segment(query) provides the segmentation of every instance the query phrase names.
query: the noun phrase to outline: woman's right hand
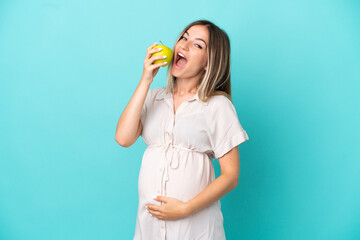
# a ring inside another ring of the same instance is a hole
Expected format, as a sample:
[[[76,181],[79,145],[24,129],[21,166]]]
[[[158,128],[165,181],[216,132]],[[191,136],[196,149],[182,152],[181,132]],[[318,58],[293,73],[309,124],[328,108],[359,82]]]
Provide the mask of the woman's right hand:
[[[163,49],[158,48],[154,48],[154,49],[152,48],[158,44],[156,43],[155,43],[153,44],[147,48],[146,56],[144,61],[144,65],[142,79],[147,80],[151,82],[156,75],[159,70],[160,66],[167,64],[163,62],[155,64],[152,63],[156,60],[163,59],[164,59],[163,55],[159,56],[150,56],[156,52],[159,52]]]

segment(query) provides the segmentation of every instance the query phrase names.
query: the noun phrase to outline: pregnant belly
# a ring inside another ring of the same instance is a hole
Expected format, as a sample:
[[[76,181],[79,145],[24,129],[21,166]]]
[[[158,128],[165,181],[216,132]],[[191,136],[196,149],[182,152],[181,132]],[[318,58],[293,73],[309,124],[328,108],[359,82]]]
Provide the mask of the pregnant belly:
[[[163,157],[161,156],[162,148],[148,148],[144,154],[140,171],[138,184],[139,198],[146,200],[150,200],[153,195],[160,195],[172,197],[182,201],[189,201],[197,195],[211,183],[215,178],[213,166],[211,160],[204,154],[196,152],[179,151],[179,163],[177,168],[168,167],[169,180],[165,183],[165,173],[163,173],[163,168],[166,167]],[[164,178],[162,178],[162,174],[164,174]]]
[[[165,185],[167,196],[173,197],[178,199],[182,201],[189,201],[197,195],[207,187],[214,179],[214,170],[211,161],[204,157],[199,156],[194,158],[189,158],[182,162],[177,169],[169,169],[169,180]]]

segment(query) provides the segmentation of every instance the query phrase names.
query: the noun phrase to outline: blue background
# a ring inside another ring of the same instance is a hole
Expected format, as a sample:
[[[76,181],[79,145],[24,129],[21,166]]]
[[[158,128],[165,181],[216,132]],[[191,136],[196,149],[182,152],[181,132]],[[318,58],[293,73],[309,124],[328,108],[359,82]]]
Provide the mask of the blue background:
[[[358,1],[278,0],[271,1],[245,0],[221,1],[121,1],[49,0],[29,1],[1,0],[0,5],[0,126],[0,239],[60,240],[65,239],[132,239],[134,233],[138,200],[137,183],[143,151],[147,147],[141,138],[129,148],[122,147],[115,142],[115,130],[118,119],[133,94],[142,74],[146,48],[159,40],[171,48],[185,26],[195,20],[208,19],[226,31],[231,39],[231,63],[233,100],[241,123],[251,139],[239,146],[241,167],[239,185],[221,200],[227,239],[268,240],[338,239],[345,240],[360,239],[360,170],[359,155],[360,5]],[[161,68],[150,88],[166,86],[166,68]],[[214,163],[217,175],[221,173],[217,159]]]

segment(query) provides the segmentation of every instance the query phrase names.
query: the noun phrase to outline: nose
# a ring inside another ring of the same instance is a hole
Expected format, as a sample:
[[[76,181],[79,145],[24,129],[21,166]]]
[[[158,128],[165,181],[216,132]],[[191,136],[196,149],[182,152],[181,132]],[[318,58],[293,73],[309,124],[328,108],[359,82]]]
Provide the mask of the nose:
[[[188,44],[190,43],[186,42],[184,44],[183,42],[180,48],[180,49],[185,50],[187,51],[189,48]]]

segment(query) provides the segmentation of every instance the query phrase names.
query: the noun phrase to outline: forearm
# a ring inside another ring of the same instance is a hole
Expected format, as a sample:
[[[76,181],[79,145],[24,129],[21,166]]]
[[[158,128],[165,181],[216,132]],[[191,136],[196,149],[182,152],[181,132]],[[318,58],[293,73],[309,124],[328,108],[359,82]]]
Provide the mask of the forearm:
[[[118,142],[127,143],[131,142],[135,137],[138,130],[139,122],[143,105],[149,89],[150,87],[150,82],[141,79],[134,93],[129,102],[125,108],[118,121],[115,136],[115,138]]]
[[[237,182],[234,178],[227,175],[222,174],[217,178],[201,192],[195,197],[186,203],[186,211],[187,211],[189,215],[191,215],[197,212],[213,203],[221,198],[237,186]]]

